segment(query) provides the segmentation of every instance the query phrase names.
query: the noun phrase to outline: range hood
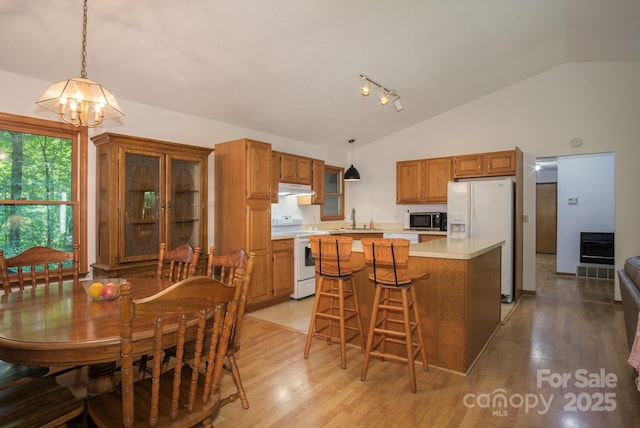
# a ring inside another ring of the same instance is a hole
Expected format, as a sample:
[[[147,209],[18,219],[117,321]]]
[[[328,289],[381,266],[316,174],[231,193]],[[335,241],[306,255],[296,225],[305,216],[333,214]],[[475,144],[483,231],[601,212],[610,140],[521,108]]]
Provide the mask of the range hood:
[[[312,190],[310,185],[306,185],[289,183],[279,183],[278,192],[278,196],[310,196],[315,195],[315,192]]]

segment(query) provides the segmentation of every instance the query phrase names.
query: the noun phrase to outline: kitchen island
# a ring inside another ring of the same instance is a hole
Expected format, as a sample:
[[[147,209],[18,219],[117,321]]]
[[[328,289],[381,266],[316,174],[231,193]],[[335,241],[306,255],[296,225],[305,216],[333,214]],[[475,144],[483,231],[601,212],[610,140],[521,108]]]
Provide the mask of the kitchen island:
[[[500,323],[501,276],[501,248],[503,241],[494,240],[444,238],[410,245],[409,269],[414,272],[429,272],[429,277],[415,283],[424,340],[427,351],[429,365],[466,374]],[[359,306],[364,328],[368,329],[373,303],[374,287],[368,278],[368,271],[364,270],[354,275],[358,294]],[[352,258],[355,265],[365,264],[360,240],[354,240]],[[399,347],[398,352],[404,351]]]

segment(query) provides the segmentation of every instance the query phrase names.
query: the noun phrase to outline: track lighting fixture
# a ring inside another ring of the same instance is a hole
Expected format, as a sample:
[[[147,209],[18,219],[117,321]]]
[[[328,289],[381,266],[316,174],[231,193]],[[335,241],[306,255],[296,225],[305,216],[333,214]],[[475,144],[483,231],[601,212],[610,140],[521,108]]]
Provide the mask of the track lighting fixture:
[[[389,103],[390,97],[394,98],[393,104],[395,108],[399,113],[404,107],[400,101],[400,97],[395,89],[389,89],[385,87],[381,84],[375,81],[363,74],[359,74],[362,79],[361,92],[362,96],[368,96],[370,92],[370,85],[372,84],[376,86],[380,89],[378,96],[379,101],[381,105],[385,105]]]

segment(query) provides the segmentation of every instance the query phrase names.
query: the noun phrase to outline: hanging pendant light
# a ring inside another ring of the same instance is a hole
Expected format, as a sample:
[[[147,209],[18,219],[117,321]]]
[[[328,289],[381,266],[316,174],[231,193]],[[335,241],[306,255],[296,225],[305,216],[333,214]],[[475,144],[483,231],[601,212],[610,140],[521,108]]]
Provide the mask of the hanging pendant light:
[[[58,114],[61,120],[76,126],[97,127],[103,120],[125,116],[114,96],[101,85],[86,78],[86,69],[87,0],[84,0],[81,76],[52,84],[36,102],[43,107]]]
[[[346,171],[344,175],[344,181],[352,182],[359,181],[360,181],[360,174],[356,168],[355,168],[352,163],[351,165]],[[351,146],[351,159],[353,163],[353,146],[352,146],[355,141],[354,139],[350,139],[348,142]]]

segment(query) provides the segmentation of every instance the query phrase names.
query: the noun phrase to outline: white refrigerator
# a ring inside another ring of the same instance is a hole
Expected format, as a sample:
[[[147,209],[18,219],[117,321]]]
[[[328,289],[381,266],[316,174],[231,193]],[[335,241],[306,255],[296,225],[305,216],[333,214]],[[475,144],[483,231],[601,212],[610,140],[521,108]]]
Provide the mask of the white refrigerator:
[[[514,231],[514,183],[512,179],[497,179],[493,180],[483,180],[448,182],[447,233],[449,238],[480,238],[505,240],[502,249],[501,270],[501,286],[502,302],[512,303],[514,296],[514,281],[513,277],[514,257],[513,245]]]

